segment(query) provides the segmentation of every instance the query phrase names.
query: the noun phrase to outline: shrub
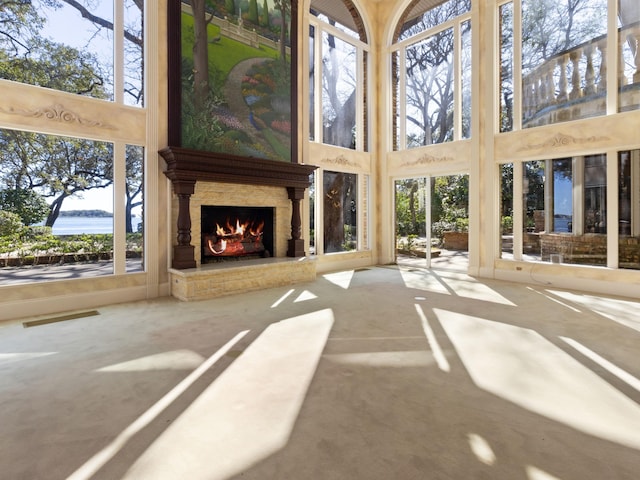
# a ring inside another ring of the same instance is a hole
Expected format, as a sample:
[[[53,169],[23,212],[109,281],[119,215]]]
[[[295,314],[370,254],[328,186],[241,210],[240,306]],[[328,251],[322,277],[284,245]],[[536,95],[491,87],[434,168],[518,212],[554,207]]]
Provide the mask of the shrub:
[[[24,228],[24,225],[19,215],[5,210],[0,210],[0,237],[19,238]]]

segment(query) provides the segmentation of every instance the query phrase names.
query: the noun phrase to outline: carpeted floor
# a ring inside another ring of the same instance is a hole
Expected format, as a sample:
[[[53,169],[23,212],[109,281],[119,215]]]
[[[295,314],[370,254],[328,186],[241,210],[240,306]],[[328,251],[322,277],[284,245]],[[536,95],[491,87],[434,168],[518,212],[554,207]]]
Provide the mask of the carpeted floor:
[[[170,299],[102,307],[94,314],[26,328],[19,322],[0,323],[0,478],[13,480],[60,479],[253,479],[257,480],[446,479],[538,480],[637,479],[640,466],[640,302],[543,287],[473,279],[457,269],[425,269],[403,264],[321,275],[312,283],[201,302],[183,303]]]

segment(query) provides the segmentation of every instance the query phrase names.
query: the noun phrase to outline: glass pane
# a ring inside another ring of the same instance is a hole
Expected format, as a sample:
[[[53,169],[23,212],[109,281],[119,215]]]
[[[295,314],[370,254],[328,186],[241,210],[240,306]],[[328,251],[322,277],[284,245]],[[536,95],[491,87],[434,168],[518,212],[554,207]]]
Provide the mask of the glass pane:
[[[640,108],[640,54],[637,52],[640,47],[640,4],[636,1],[628,1],[624,2],[619,2],[619,13],[618,17],[619,33],[619,56],[621,64],[618,75],[619,79],[619,111],[623,111],[634,110]]]
[[[396,254],[414,257],[424,256],[426,249],[426,207],[425,202],[427,191],[427,179],[422,177],[399,180],[395,181],[395,206],[396,228]]]
[[[126,254],[127,259],[126,264],[126,271],[143,271],[144,243],[144,226],[143,222],[144,204],[144,147],[127,145],[126,150],[126,195],[125,202]]]
[[[513,231],[513,164],[504,164],[499,166],[500,170],[501,187],[500,192],[500,215],[501,221],[500,225],[501,241],[501,258],[506,258],[513,259],[513,244],[514,240]]]
[[[618,165],[619,178],[618,183],[619,211],[619,267],[629,269],[640,269],[640,150],[619,152]]]
[[[4,34],[0,36],[0,78],[103,99],[113,100],[113,33],[111,29],[85,19],[78,9],[83,8],[108,24],[113,24],[113,0],[106,0],[75,8],[64,2],[54,5],[50,2],[35,0],[28,2],[4,2],[0,11],[0,20],[3,26]]]
[[[500,119],[499,124],[500,132],[512,131],[513,127],[513,35],[513,3],[508,3],[500,6],[499,10],[500,32],[500,43],[499,47],[500,61]]]
[[[124,27],[125,31],[124,48],[124,68],[125,72],[124,89],[124,103],[128,105],[137,106],[144,106],[143,89],[143,66],[144,44],[142,17],[143,13],[142,10],[144,3],[136,0],[124,0]]]
[[[361,35],[356,31],[357,27],[351,13],[345,3],[341,1],[333,3],[331,6],[331,17],[319,12],[316,8],[315,1],[312,2],[310,13],[315,16],[320,20],[333,26],[345,34],[353,38],[366,42],[366,38],[361,38]],[[342,19],[344,23],[349,23],[349,26],[346,25],[335,19],[337,18]]]
[[[607,233],[606,224],[607,213],[606,206],[606,157],[603,155],[585,156],[585,174],[584,197],[584,215],[585,233]]]
[[[454,83],[451,76],[453,71],[453,29],[448,29],[410,46],[406,50],[406,134],[407,148],[411,148],[453,140],[453,121]]]
[[[355,250],[357,246],[357,175],[337,172],[331,172],[325,171],[323,176],[324,208],[324,253],[348,251]]]
[[[469,224],[468,207],[469,175],[450,175],[452,176],[431,177],[431,230],[433,239],[437,239],[437,243],[445,250],[462,251],[468,251],[468,228]]]
[[[553,219],[553,226],[552,231],[562,233],[571,233],[573,230],[573,180],[572,159],[552,160],[553,178],[553,204],[552,209]]]
[[[323,118],[323,143],[351,149],[355,149],[356,103],[356,84],[357,80],[356,59],[356,47],[332,35],[325,32],[323,36],[323,89],[322,96]]]
[[[113,247],[113,200],[112,196],[113,170],[113,147],[111,143],[9,130],[0,130],[0,283],[19,283],[101,275],[113,273],[112,257]]]
[[[315,27],[310,25],[309,42],[309,64],[310,68],[309,75],[309,141],[315,141],[315,69]]]
[[[363,107],[364,111],[359,114],[362,115],[363,124],[362,129],[362,145],[358,145],[358,148],[365,152],[369,152],[369,128],[368,130],[369,122],[369,111],[368,107],[369,103],[367,95],[369,90],[365,87],[368,83],[368,60],[369,62],[368,52],[363,51],[363,65],[364,79],[361,83],[365,86],[362,90],[363,100]]]
[[[425,4],[437,2],[412,2],[413,8],[405,13],[405,22],[400,31],[397,41],[401,41],[428,30],[460,15],[463,15],[471,10],[471,0],[448,0],[425,12]]]
[[[594,0],[587,2],[560,2],[533,0],[522,0],[523,35],[522,44],[523,127],[525,128],[602,115],[606,113],[606,64],[605,59],[607,43],[607,0]]]
[[[545,230],[545,179],[546,161],[532,161],[530,162],[525,162],[523,166],[523,241],[522,247],[523,253],[523,259],[533,260],[533,261],[549,259],[549,255],[541,252],[541,237]]]
[[[472,34],[470,21],[462,22],[461,29],[461,67],[462,109],[461,113],[462,127],[461,138],[471,138],[471,122],[472,116],[471,105],[472,97],[471,99],[472,65],[472,55],[471,42]]]

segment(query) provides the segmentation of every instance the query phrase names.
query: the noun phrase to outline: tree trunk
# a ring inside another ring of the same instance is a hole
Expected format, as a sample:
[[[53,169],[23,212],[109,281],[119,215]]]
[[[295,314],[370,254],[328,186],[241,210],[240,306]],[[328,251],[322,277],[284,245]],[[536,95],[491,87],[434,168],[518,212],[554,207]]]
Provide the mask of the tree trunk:
[[[207,26],[205,4],[205,0],[192,0],[192,4],[194,23],[194,42],[193,51],[194,73],[194,105],[198,108],[203,108],[206,103],[209,92],[208,48]]]

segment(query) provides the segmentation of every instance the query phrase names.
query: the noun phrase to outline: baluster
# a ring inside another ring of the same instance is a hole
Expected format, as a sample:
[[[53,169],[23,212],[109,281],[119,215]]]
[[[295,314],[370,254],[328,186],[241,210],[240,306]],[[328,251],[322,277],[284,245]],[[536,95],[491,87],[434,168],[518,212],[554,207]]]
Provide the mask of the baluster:
[[[587,62],[585,76],[585,84],[584,95],[591,95],[595,94],[595,74],[593,64],[593,49],[592,45],[585,46],[585,54],[587,58]]]
[[[639,53],[640,47],[640,32],[631,35],[632,38],[632,42],[635,42],[635,51],[634,55],[635,65],[636,69],[633,75],[633,83],[637,83],[640,82],[640,51]]]
[[[575,99],[580,98],[581,94],[580,80],[579,63],[580,58],[582,54],[581,50],[577,50],[570,53],[570,60],[572,64],[572,69],[571,86],[572,88],[569,97],[571,99]]]
[[[619,87],[622,87],[628,84],[626,75],[625,74],[625,69],[624,44],[629,41],[628,36],[620,35],[620,43],[618,53],[619,53],[618,70],[618,79]]]
[[[607,47],[606,40],[602,40],[604,41],[599,42],[598,47],[601,57],[601,62],[599,72],[598,92],[602,93],[606,92],[607,86],[607,70],[606,55]]]
[[[536,109],[539,111],[546,103],[546,88],[544,80],[544,75],[540,74],[542,75],[537,79],[537,102]]]
[[[547,105],[554,104],[556,100],[555,95],[555,86],[553,73],[554,65],[549,63],[546,74],[546,83],[547,101]]]
[[[564,102],[568,99],[567,90],[568,86],[567,71],[568,55],[564,54],[558,60],[558,64],[560,69],[559,90],[557,98],[558,102]]]

